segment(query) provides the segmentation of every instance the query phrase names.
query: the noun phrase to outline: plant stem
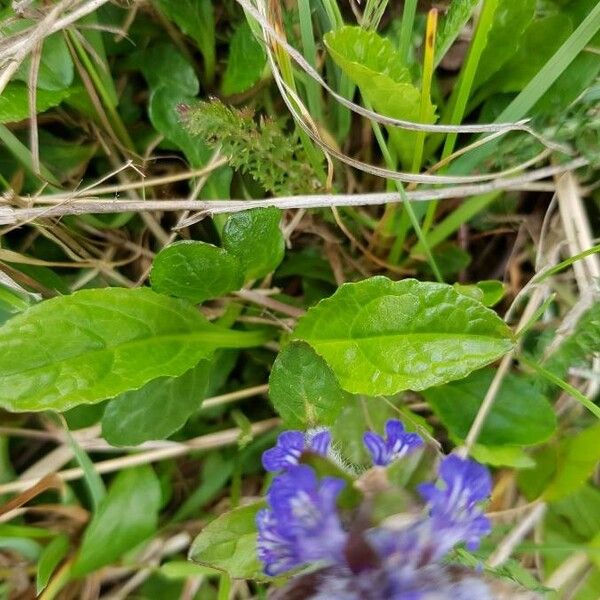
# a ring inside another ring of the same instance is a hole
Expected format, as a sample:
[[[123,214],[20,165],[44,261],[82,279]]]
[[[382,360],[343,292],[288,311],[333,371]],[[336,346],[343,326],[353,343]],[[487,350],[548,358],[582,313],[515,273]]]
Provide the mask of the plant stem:
[[[443,283],[443,279],[422,232],[419,223],[412,206],[408,200],[403,184],[395,179],[394,183],[403,203],[405,209],[418,238],[422,245],[428,262],[437,280]],[[377,122],[371,121],[372,127],[388,168],[394,168],[394,162],[386,143],[380,126]],[[370,103],[365,99],[365,107],[372,111]]]
[[[449,100],[447,112],[451,111],[448,119],[444,114],[443,122],[450,124],[458,124],[462,122],[473,85],[481,56],[486,46],[489,32],[493,24],[493,20],[499,0],[485,0],[481,14],[477,24],[476,30],[465,61],[463,65],[456,85]],[[453,153],[457,139],[457,133],[449,133],[446,138],[442,153],[442,161]],[[428,206],[422,229],[426,234],[433,222],[437,208],[438,203],[434,200]]]

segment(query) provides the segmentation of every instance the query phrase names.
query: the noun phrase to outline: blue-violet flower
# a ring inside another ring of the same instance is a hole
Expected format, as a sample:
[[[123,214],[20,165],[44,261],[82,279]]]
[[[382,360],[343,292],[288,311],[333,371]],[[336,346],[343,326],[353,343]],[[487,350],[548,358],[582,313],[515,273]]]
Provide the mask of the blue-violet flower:
[[[291,430],[281,433],[278,437],[276,446],[264,452],[262,458],[263,467],[270,472],[277,472],[282,471],[292,466],[297,465],[301,456],[304,451],[309,450],[321,455],[326,456],[328,452],[331,441],[331,436],[329,431],[325,429],[319,429],[305,434],[300,431]]]
[[[341,561],[347,536],[342,527],[338,514],[336,505],[337,497],[345,484],[343,480],[331,477],[324,477],[319,481],[313,469],[306,465],[293,466],[274,479],[267,494],[270,509],[263,509],[257,515],[258,539],[258,554],[265,567],[265,572],[269,575],[276,575],[307,563],[323,561],[333,563]]]
[[[401,458],[423,445],[423,440],[418,434],[414,433],[406,432],[402,423],[399,420],[391,419],[385,424],[386,434],[385,438],[374,432],[369,432],[365,433],[363,438],[365,446],[371,455],[374,465],[379,466],[387,466],[392,462]]]
[[[491,493],[491,478],[487,469],[474,461],[454,455],[449,455],[443,459],[438,472],[445,487],[441,489],[433,483],[424,483],[418,487],[420,494],[428,503],[429,512],[433,528],[439,535],[441,553],[443,554],[460,542],[464,542],[469,550],[475,550],[479,545],[480,539],[492,531],[489,519],[484,515],[478,503],[488,498]]]

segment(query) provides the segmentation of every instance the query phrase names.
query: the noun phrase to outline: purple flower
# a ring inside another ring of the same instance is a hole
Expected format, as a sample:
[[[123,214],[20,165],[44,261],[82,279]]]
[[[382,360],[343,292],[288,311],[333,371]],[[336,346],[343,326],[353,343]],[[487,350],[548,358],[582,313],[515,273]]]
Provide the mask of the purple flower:
[[[402,423],[398,420],[391,419],[386,422],[385,428],[386,430],[386,438],[385,438],[373,432],[366,432],[363,437],[364,443],[372,457],[374,465],[381,466],[387,466],[392,462],[405,456],[405,455],[423,445],[423,440],[418,434],[406,432]]]
[[[469,550],[477,549],[481,538],[491,531],[490,521],[477,504],[490,496],[492,483],[490,474],[486,468],[471,459],[463,459],[456,455],[449,455],[441,462],[439,474],[444,484],[443,490],[433,483],[421,484],[418,489],[421,495],[428,503],[430,516],[433,527],[438,533],[440,557],[457,544],[464,542]]]
[[[331,441],[331,436],[329,431],[325,429],[319,429],[305,434],[299,431],[293,430],[283,432],[278,437],[276,446],[264,452],[262,456],[262,463],[266,471],[277,472],[285,470],[292,466],[297,465],[301,456],[304,451],[309,450],[321,455],[326,456],[328,452]]]
[[[292,466],[274,479],[268,492],[267,497],[270,508],[261,510],[257,515],[258,539],[258,555],[264,566],[265,573],[274,576],[307,563],[321,561],[335,563],[343,561],[343,550],[348,535],[343,531],[337,511],[336,503],[337,497],[346,483],[342,480],[331,477],[324,477],[319,481],[314,471],[307,465]]]

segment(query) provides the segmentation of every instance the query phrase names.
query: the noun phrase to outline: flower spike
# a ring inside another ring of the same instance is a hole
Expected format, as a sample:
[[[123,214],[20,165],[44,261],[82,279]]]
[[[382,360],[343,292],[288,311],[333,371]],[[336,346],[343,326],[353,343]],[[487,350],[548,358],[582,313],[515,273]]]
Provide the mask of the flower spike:
[[[331,477],[325,477],[319,480],[312,468],[306,465],[293,466],[273,480],[267,496],[270,508],[261,510],[257,515],[258,539],[258,555],[264,565],[265,573],[274,576],[307,563],[321,561],[334,564],[343,560],[343,550],[348,535],[343,531],[336,505],[337,497],[346,483],[342,480]]]

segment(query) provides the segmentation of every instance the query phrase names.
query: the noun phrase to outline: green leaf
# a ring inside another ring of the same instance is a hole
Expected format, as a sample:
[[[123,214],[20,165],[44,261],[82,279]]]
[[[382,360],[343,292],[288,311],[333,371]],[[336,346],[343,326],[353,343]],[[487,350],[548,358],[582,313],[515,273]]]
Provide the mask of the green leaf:
[[[263,501],[229,511],[208,524],[195,539],[189,553],[190,560],[225,572],[234,578],[265,580],[261,565],[258,560],[256,548],[257,532],[255,520],[257,512],[264,507]]]
[[[360,89],[362,95],[372,104],[376,111],[387,116],[406,120],[433,123],[435,119],[433,106],[429,102],[426,108],[425,118],[421,119],[420,109],[421,93],[411,82],[410,74],[403,62],[399,52],[388,39],[380,36],[375,32],[356,27],[345,26],[324,36],[325,43],[332,58],[341,69]],[[404,165],[411,164],[416,138],[416,132],[389,128],[391,139]]]
[[[594,302],[590,308],[580,317],[572,332],[558,347],[554,347],[544,365],[548,371],[561,378],[566,378],[569,368],[588,364],[594,354],[600,352],[600,302]],[[547,388],[543,381],[539,381],[540,386]]]
[[[565,15],[556,14],[531,22],[521,37],[518,50],[487,83],[478,96],[478,101],[498,92],[507,93],[520,91],[539,71],[568,37],[573,29],[571,20]]]
[[[281,262],[285,253],[285,243],[283,235],[280,229],[281,211],[273,207],[259,208],[232,214],[228,219],[223,230],[222,240],[224,248],[230,253],[237,257],[248,280],[262,277],[274,271]]]
[[[229,331],[211,324],[189,303],[163,296],[148,289],[107,288],[82,291],[45,301],[14,317],[0,328],[0,405],[12,411],[64,410],[82,403],[95,403],[131,389],[136,389],[153,379],[163,376],[179,376],[203,359],[211,355],[217,347],[239,347],[261,343],[265,336],[260,332]]]
[[[505,377],[478,439],[479,444],[492,445],[529,445],[539,443],[549,438],[556,429],[556,416],[549,401],[524,378],[509,374]],[[494,370],[484,369],[473,373],[465,379],[427,390],[422,393],[434,411],[451,434],[460,440],[465,439],[494,376]]]
[[[185,156],[193,167],[198,168],[206,164],[213,152],[196,137],[192,136],[182,124],[179,114],[179,107],[193,102],[195,98],[175,88],[160,87],[151,93],[148,110],[150,120],[155,129],[184,152]]]
[[[327,363],[305,343],[291,343],[280,352],[273,365],[269,380],[269,396],[276,410],[282,418],[286,427],[306,429],[318,425],[333,425],[343,407],[351,396],[342,390]]]
[[[39,70],[36,82],[36,86],[37,90],[47,90],[52,91],[63,90],[67,88],[72,84],[74,76],[74,66],[64,36],[62,32],[61,31],[44,38]],[[31,58],[27,57],[18,70],[14,78],[28,83],[30,78]],[[36,22],[27,20],[30,25]]]
[[[237,27],[230,41],[228,61],[223,78],[222,89],[223,95],[227,96],[244,92],[251,88],[261,77],[266,64],[266,55],[261,45],[255,38],[247,21],[243,20]]]
[[[152,91],[163,87],[180,90],[184,95],[195,96],[199,93],[200,87],[199,82],[193,67],[189,62],[178,50],[173,44],[166,42],[150,45],[138,58],[141,70]]]
[[[574,437],[563,441],[559,451],[557,468],[553,479],[544,492],[543,497],[550,502],[567,496],[583,487],[596,468],[600,459],[600,422],[581,432]]]
[[[529,469],[535,466],[535,461],[524,451],[522,447],[509,445],[503,446],[493,446],[489,445],[475,444],[471,450],[471,456],[476,460],[481,463],[497,467],[503,466],[518,469]]]
[[[8,123],[20,121],[29,118],[30,112],[27,86],[20,82],[13,82],[8,84],[0,96],[0,123]],[[71,90],[48,91],[39,89],[36,94],[36,112],[41,113],[60,104],[64,100],[69,97]]]
[[[343,388],[350,392],[374,395],[393,394],[406,389],[419,390],[460,378],[500,357],[513,347],[513,338],[510,330],[497,315],[474,300],[457,293],[451,286],[408,279],[396,282],[383,277],[374,277],[361,282],[342,285],[333,296],[322,301],[301,318],[292,337],[309,343],[328,363]]]
[[[208,299],[217,298],[241,288],[243,284],[243,277],[239,262],[236,257],[225,250],[204,242],[196,241],[182,241],[170,245],[159,252],[154,260],[150,276],[152,287],[158,292],[190,300],[195,303],[200,303]]]
[[[205,396],[212,362],[203,359],[194,367],[179,377],[170,378],[166,377],[155,379],[139,389],[123,393],[109,402],[102,418],[102,435],[113,446],[137,445],[150,440],[164,440],[182,427],[190,416],[199,408]]]
[[[111,563],[152,535],[156,531],[161,500],[161,491],[159,482],[152,467],[146,465],[135,468],[123,470],[117,474],[106,497],[86,528],[79,553],[72,569],[72,576],[80,577]]]
[[[194,40],[203,56],[207,82],[211,82],[214,76],[216,57],[215,42],[215,21],[212,0],[178,0],[174,2],[170,0],[154,0],[164,14],[178,25],[180,29]]]
[[[43,550],[39,558],[37,567],[36,584],[36,593],[39,595],[46,586],[56,568],[65,557],[69,550],[69,539],[67,535],[61,534],[54,538]]]
[[[494,16],[494,21],[488,36],[487,44],[481,56],[477,73],[475,77],[474,88],[479,87],[495,73],[515,54],[519,46],[521,37],[534,16],[536,0],[499,0]]]
[[[479,3],[479,0],[452,0],[445,16],[441,21],[436,41],[435,63],[437,66],[457,38]]]

